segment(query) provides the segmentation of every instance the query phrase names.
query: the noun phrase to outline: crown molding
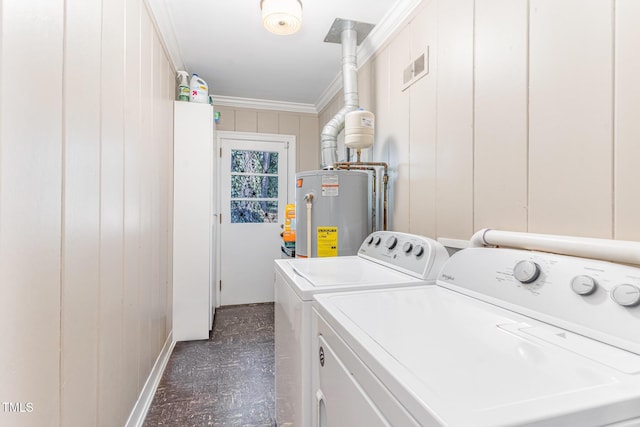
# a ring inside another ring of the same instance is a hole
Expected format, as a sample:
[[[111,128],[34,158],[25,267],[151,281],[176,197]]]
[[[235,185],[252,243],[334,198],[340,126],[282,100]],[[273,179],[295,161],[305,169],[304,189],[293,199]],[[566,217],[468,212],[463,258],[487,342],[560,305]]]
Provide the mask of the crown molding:
[[[358,69],[369,60],[399,29],[403,25],[416,9],[424,0],[399,0],[395,6],[389,11],[373,29],[358,48],[357,53]],[[315,108],[319,113],[326,107],[333,98],[343,87],[341,70],[331,83],[321,94],[315,103]]]
[[[411,16],[416,9],[424,0],[399,0],[395,6],[383,17],[378,25],[376,25],[368,36],[359,47],[357,54],[358,64],[364,64],[403,26]]]
[[[166,0],[143,0],[149,12],[161,42],[165,49],[173,66],[175,71],[180,70],[186,70],[175,32],[175,29],[172,18],[168,12],[168,8],[166,4]]]
[[[280,101],[276,101],[259,99],[222,96],[212,95],[214,106],[226,106],[243,108],[258,109],[282,111],[288,112],[303,113],[317,115],[318,112],[313,104],[308,104]]]

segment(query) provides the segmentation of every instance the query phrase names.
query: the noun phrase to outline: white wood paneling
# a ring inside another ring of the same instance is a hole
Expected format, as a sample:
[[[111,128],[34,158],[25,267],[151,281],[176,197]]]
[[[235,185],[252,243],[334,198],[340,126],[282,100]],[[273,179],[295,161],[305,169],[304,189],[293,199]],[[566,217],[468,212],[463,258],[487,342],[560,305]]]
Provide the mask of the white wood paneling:
[[[65,105],[64,174],[64,213],[62,307],[62,344],[61,425],[94,425],[97,417],[98,387],[98,310],[100,275],[100,195],[101,49],[101,24],[102,10],[100,1],[69,0],[66,9],[66,28],[64,92]]]
[[[235,111],[235,125],[236,131],[241,132],[257,132],[257,112],[253,110],[239,110],[241,109]]]
[[[549,0],[531,0],[530,21],[530,133],[529,156],[530,179],[529,194],[529,231],[607,238],[612,236],[612,46],[612,1],[594,0],[568,0],[560,2]]]
[[[640,121],[638,117],[640,110],[640,59],[638,52],[640,37],[640,3],[636,0],[615,0],[615,23],[616,27],[615,40],[615,145],[615,176],[614,185],[615,203],[614,207],[615,217],[615,239],[640,240],[640,227],[637,222],[640,217],[640,198],[638,194],[638,182],[640,182],[640,169],[637,164],[640,157]]]
[[[388,112],[388,118],[391,131],[387,134],[385,143],[388,147],[389,159],[390,190],[389,211],[389,228],[395,230],[408,233],[410,228],[409,219],[409,190],[410,186],[409,167],[410,152],[409,139],[409,93],[401,90],[402,86],[402,72],[411,61],[410,42],[410,29],[407,25],[395,38],[389,47],[390,62],[389,75],[389,100],[391,107]]]
[[[139,82],[140,100],[138,159],[139,208],[138,295],[139,353],[138,360],[138,392],[142,388],[163,345],[170,333],[168,323],[171,317],[171,281],[169,277],[171,270],[170,262],[172,225],[170,221],[173,201],[172,184],[173,137],[172,112],[174,93],[174,73],[160,44],[147,10],[141,4],[140,25],[140,78]],[[133,402],[129,402],[129,411],[133,406]]]
[[[437,117],[437,237],[467,239],[473,234],[473,34],[474,4],[473,0],[438,1],[438,21],[437,76],[438,84]]]
[[[300,137],[297,141],[297,145],[298,171],[316,170],[320,168],[320,149],[319,138],[321,130],[319,127],[319,122],[317,117],[302,115],[304,116],[300,116]]]
[[[371,109],[375,116],[374,143],[372,150],[372,160],[375,162],[389,162],[389,151],[388,136],[392,131],[388,113],[391,107],[389,93],[390,89],[390,58],[389,49],[387,46],[373,58],[371,65],[373,75],[371,103]],[[378,218],[382,218],[384,212],[382,197],[378,197],[379,200],[376,207]],[[382,194],[383,189],[381,184],[379,188],[379,194]],[[387,223],[388,228],[391,226],[388,218]],[[388,212],[392,206],[389,204]],[[393,184],[389,181],[389,185]]]
[[[140,347],[140,321],[141,315],[139,290],[141,283],[139,261],[141,207],[140,202],[140,165],[145,159],[141,149],[141,74],[140,70],[141,62],[140,30],[141,2],[137,0],[127,0],[126,5],[125,75],[125,80],[124,129],[124,237],[123,248],[124,262],[123,293],[124,315],[123,348],[125,352],[124,365],[125,375],[123,381],[122,391],[127,402],[135,402],[143,384],[138,372],[141,354]]]
[[[373,160],[379,162],[388,162],[389,158],[389,151],[387,141],[387,134],[391,132],[388,113],[391,107],[390,103],[389,90],[390,77],[389,70],[389,50],[388,47],[376,54],[372,65],[375,78],[372,100],[372,111],[376,116],[373,152]]]
[[[474,194],[474,229],[487,228],[520,231],[527,231],[527,192],[528,106],[528,0],[475,0],[475,59]]]
[[[14,426],[50,425],[59,423],[60,403],[59,381],[60,371],[60,296],[62,137],[62,91],[64,2],[59,0],[35,0],[27,2],[5,1],[0,3],[0,42],[0,293],[0,312],[4,320],[0,324],[0,333],[2,337],[0,395],[5,402],[31,402],[34,410],[30,414],[1,412],[2,424]]]
[[[277,112],[273,112],[257,111],[257,132],[264,133],[283,133],[279,131],[278,124],[279,124]]]
[[[159,155],[158,166],[158,176],[161,184],[158,203],[160,215],[160,222],[158,232],[160,232],[158,269],[160,276],[161,304],[159,308],[160,325],[160,333],[158,339],[156,352],[163,348],[172,328],[171,312],[172,294],[172,234],[168,231],[172,229],[173,195],[173,175],[172,171],[173,157],[172,137],[173,133],[173,120],[163,120],[164,117],[170,117],[173,112],[173,102],[175,91],[175,85],[174,81],[175,71],[170,63],[157,34],[155,34],[159,49],[156,56],[161,59],[157,65],[162,73],[159,80],[157,89],[159,97],[155,103],[161,107],[156,111],[154,120],[158,123],[156,135],[154,139],[162,142],[158,151]],[[213,108],[210,112],[212,118],[210,123],[213,129]]]
[[[300,116],[293,114],[282,113],[278,113],[276,118],[277,120],[277,125],[278,133],[288,135],[295,135],[297,143],[300,144],[301,139],[300,136],[301,129],[300,128]],[[295,170],[299,171],[300,164],[301,160],[300,156],[306,153],[306,150],[303,149],[297,157],[296,162]]]
[[[228,107],[219,106],[221,107],[215,107],[215,110],[220,112],[220,119],[216,129],[226,131],[235,131],[235,109]]]
[[[140,149],[141,161],[139,165],[140,181],[140,248],[139,262],[140,274],[139,296],[140,322],[140,333],[139,340],[140,348],[139,383],[143,385],[151,371],[155,356],[151,342],[151,338],[153,317],[151,301],[152,295],[152,279],[151,254],[152,250],[151,235],[151,212],[153,208],[151,198],[151,170],[147,155],[153,151],[152,139],[153,113],[152,83],[153,61],[153,26],[148,13],[141,13],[141,78],[140,82],[141,104],[141,128]]]
[[[98,407],[98,414],[110,414],[110,421],[103,417],[98,418],[98,425],[123,424],[126,411],[121,390],[124,381],[123,360],[123,351],[121,335],[123,326],[123,308],[121,303],[123,296],[123,218],[124,140],[124,56],[123,52],[124,40],[124,0],[102,2],[102,62],[101,83],[102,105],[101,115],[100,214],[100,269],[98,351],[98,378],[99,382]]]
[[[152,354],[157,355],[163,343],[162,336],[166,334],[165,313],[162,309],[166,302],[166,277],[163,277],[164,264],[162,261],[164,233],[163,231],[166,227],[162,220],[165,210],[160,208],[163,204],[163,187],[164,181],[161,173],[163,148],[159,147],[147,153],[148,158],[152,161],[150,165],[150,184],[152,208],[151,213],[151,258],[152,308],[151,338]],[[152,69],[151,80],[153,99],[152,131],[151,138],[152,143],[161,139],[164,132],[164,126],[165,122],[161,121],[165,72],[163,68],[163,51],[159,40],[154,31],[152,39]]]
[[[119,0],[111,3],[67,1],[0,2],[0,18],[3,30],[0,36],[0,259],[1,313],[9,319],[1,324],[15,329],[1,331],[7,342],[0,354],[0,365],[8,367],[0,382],[2,401],[33,403],[33,413],[0,414],[5,425],[123,425],[170,331],[169,273],[171,214],[173,73],[142,0]],[[24,96],[24,85],[16,84],[27,81],[34,95]]]
[[[360,107],[365,110],[370,111],[372,107],[372,100],[373,92],[372,88],[373,80],[373,70],[372,61],[369,61],[364,64],[359,64],[358,73],[358,91]]]
[[[414,84],[408,89],[410,98],[410,122],[409,145],[410,149],[409,168],[409,198],[410,232],[434,238],[436,237],[436,157],[437,149],[436,140],[437,136],[436,127],[436,74],[437,64],[435,59],[437,30],[437,7],[435,2],[430,2],[415,18],[411,24],[411,40],[412,60],[425,52],[427,46],[431,46],[432,50],[429,60],[430,73]]]

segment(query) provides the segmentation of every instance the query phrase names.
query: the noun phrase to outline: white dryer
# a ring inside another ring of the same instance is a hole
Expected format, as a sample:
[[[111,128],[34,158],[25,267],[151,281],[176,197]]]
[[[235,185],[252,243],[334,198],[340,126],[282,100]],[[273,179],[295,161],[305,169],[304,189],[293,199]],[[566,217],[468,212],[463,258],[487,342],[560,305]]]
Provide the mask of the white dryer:
[[[315,294],[350,290],[417,286],[434,283],[440,269],[448,258],[447,250],[436,241],[425,237],[397,232],[379,231],[368,236],[359,248],[358,255],[326,258],[312,258],[275,261],[275,300],[276,416],[278,426],[306,427],[312,425],[313,417],[312,410],[314,399],[312,393],[311,361],[315,356],[315,346],[312,341],[311,322],[312,300]],[[373,311],[379,311],[379,307],[369,307]]]
[[[314,368],[318,374],[314,426],[462,426],[485,427],[530,425],[543,426],[640,426],[640,268],[596,260],[517,249],[473,248],[454,253],[442,270],[435,286],[316,295],[312,317],[316,333]]]

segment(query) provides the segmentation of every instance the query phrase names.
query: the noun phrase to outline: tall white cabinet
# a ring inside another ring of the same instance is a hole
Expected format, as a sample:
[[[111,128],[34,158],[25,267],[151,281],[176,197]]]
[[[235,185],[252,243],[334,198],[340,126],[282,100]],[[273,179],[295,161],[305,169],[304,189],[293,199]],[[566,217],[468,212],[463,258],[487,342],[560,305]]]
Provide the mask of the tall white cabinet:
[[[174,106],[174,174],[173,281],[173,338],[177,341],[208,339],[216,303],[212,285],[214,278],[214,246],[213,195],[213,161],[214,127],[212,105],[175,101]]]

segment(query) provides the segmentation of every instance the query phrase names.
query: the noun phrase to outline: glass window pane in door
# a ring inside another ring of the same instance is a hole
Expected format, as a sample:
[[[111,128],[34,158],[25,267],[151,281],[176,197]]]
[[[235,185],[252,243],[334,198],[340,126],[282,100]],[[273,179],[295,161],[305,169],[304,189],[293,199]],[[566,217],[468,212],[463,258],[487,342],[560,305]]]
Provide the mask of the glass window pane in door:
[[[246,173],[269,174],[278,174],[278,152],[243,150],[232,150],[231,155],[231,173]]]
[[[278,177],[276,176],[239,175],[231,175],[231,198],[278,198]]]
[[[237,200],[231,200],[231,223],[273,223],[277,222],[278,210],[278,201],[259,201]]]
[[[272,223],[278,221],[278,152],[247,150],[231,150],[231,223]]]

